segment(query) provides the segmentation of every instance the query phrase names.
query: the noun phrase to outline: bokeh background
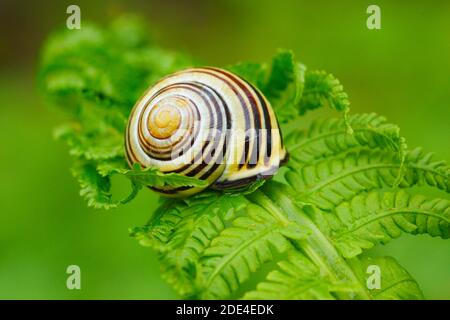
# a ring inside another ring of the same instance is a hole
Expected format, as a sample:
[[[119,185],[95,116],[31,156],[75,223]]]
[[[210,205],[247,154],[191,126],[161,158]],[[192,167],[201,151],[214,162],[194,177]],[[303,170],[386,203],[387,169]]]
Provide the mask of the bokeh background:
[[[386,115],[390,121],[399,124],[410,146],[422,146],[441,159],[450,160],[450,1],[348,1],[252,0],[176,1],[172,0],[142,1],[24,1],[0,0],[0,11],[0,296],[4,299],[176,299],[176,294],[160,279],[157,258],[149,249],[139,246],[136,241],[128,236],[128,227],[144,225],[156,204],[156,198],[150,191],[141,193],[134,202],[119,209],[106,212],[89,209],[78,195],[78,185],[69,172],[71,160],[64,145],[52,139],[52,128],[62,120],[45,106],[36,90],[35,79],[39,48],[50,31],[65,26],[67,5],[77,3],[81,8],[82,23],[87,20],[104,23],[122,13],[139,13],[147,17],[149,29],[163,46],[188,53],[210,65],[227,65],[241,60],[268,61],[278,48],[292,48],[299,59],[309,66],[333,72],[343,83],[351,99],[353,112],[375,112]],[[428,298],[450,299],[450,242],[425,236],[415,237],[404,236],[385,247],[376,248],[374,254],[395,256],[419,283]],[[369,4],[379,4],[382,14],[382,29],[374,31],[366,28],[366,9]],[[81,266],[82,290],[66,290],[66,269],[71,263]]]

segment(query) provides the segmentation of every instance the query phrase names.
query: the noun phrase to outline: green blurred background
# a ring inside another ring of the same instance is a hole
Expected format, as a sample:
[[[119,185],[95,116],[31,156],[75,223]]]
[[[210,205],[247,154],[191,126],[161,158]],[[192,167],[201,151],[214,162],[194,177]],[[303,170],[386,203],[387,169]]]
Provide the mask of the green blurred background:
[[[71,160],[65,147],[52,139],[52,128],[62,120],[45,106],[36,90],[35,78],[39,49],[50,30],[65,27],[66,9],[69,4],[79,4],[82,21],[89,20],[104,23],[124,12],[139,13],[147,16],[151,31],[163,46],[189,53],[210,65],[226,65],[242,60],[268,61],[279,47],[293,49],[299,59],[312,68],[319,68],[332,72],[341,80],[350,96],[353,112],[375,112],[386,115],[390,121],[399,124],[410,146],[422,146],[441,159],[450,160],[450,2],[439,1],[319,1],[282,0],[274,1],[249,0],[181,1],[168,0],[148,1],[44,1],[34,2],[2,0],[0,6],[0,138],[2,145],[0,169],[0,299],[160,299],[177,298],[174,292],[160,279],[157,256],[128,236],[128,228],[145,224],[155,206],[157,198],[150,192],[141,192],[137,200],[122,208],[106,212],[89,209],[78,195],[79,188],[69,171]],[[384,247],[375,249],[374,254],[394,255],[418,281],[428,298],[450,299],[450,242],[425,236],[415,237],[405,236]],[[369,4],[379,4],[382,14],[382,30],[366,29],[366,9]],[[71,263],[81,266],[82,289],[70,291],[66,287],[66,269]]]

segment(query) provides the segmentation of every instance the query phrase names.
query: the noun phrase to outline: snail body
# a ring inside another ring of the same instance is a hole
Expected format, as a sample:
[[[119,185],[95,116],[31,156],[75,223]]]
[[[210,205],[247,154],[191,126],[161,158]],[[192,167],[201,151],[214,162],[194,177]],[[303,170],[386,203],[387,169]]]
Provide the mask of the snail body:
[[[217,68],[204,67],[187,69],[165,77],[145,92],[133,108],[128,123],[125,140],[127,161],[131,165],[138,162],[143,168],[156,167],[163,173],[173,172],[207,181],[208,186],[217,189],[239,189],[258,179],[263,179],[273,176],[286,156],[281,134],[275,114],[266,98],[253,86],[233,73]],[[161,187],[154,190],[169,196],[181,197],[196,193],[207,187]]]

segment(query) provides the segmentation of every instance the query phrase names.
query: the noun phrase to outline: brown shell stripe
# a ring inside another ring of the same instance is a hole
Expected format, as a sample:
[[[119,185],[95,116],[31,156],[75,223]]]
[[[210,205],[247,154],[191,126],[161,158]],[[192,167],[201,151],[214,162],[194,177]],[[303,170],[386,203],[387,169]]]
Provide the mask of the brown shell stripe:
[[[260,152],[264,153],[264,163],[267,164],[272,154],[272,130],[274,127],[272,124],[272,118],[269,113],[267,104],[265,99],[258,90],[251,84],[245,80],[238,77],[228,72],[215,68],[206,68],[208,69],[217,71],[233,80],[244,92],[249,99],[252,109],[255,115],[254,128],[257,132],[256,137],[256,143],[251,155],[251,159],[247,159],[248,167],[251,168],[256,166],[259,162]],[[265,138],[260,136],[261,134],[265,135],[266,144],[264,145],[260,144],[260,139]],[[258,99],[260,108],[259,108],[255,99],[255,95]],[[263,120],[262,122],[260,110],[262,111]],[[256,160],[255,157],[255,152],[256,154]]]
[[[249,147],[250,141],[253,141],[253,134],[250,130],[252,127],[250,122],[250,118],[252,114],[252,109],[250,109],[239,89],[239,87],[236,83],[228,80],[220,75],[223,73],[218,72],[218,69],[206,67],[207,68],[190,69],[186,71],[195,72],[207,74],[212,76],[223,81],[237,96],[244,111],[245,110],[244,114],[245,120],[245,131],[250,133],[250,137],[245,142],[245,146],[243,156],[239,163],[240,168],[244,166],[248,162],[249,152]]]
[[[210,112],[210,122],[209,127],[219,129],[221,124],[225,123],[227,129],[231,126],[230,112],[226,103],[220,95],[211,87],[202,83],[196,82],[192,83],[180,83],[176,86],[186,88],[193,87],[199,90],[193,90],[201,95]],[[205,142],[200,153],[196,154],[192,164],[188,164],[172,172],[180,173],[189,176],[196,176],[205,168],[210,165],[209,169],[197,178],[204,180],[206,179],[219,168],[220,164],[215,161],[221,153],[224,155],[226,152],[226,145],[225,140],[222,145],[219,145],[220,139],[214,136],[212,140],[214,143],[211,148],[212,152],[211,151],[212,158],[208,161],[204,161],[203,157],[210,142],[209,140]],[[180,187],[169,190],[165,190],[154,188],[158,191],[168,193],[173,193],[190,189],[191,187]],[[222,119],[221,106],[218,100],[220,100],[225,112],[226,118]],[[201,157],[203,161],[196,166],[193,164],[198,162]],[[215,109],[211,111],[211,104],[208,102],[211,101]],[[217,121],[213,122],[213,120],[217,117]],[[223,132],[219,132],[219,134],[223,134]]]

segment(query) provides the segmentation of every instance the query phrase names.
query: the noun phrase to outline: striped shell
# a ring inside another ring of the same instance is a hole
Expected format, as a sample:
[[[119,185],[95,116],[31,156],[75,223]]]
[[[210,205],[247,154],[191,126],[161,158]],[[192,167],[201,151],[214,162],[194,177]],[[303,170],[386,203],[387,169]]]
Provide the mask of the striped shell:
[[[136,104],[130,116],[126,134],[126,153],[129,164],[139,163],[143,168],[154,167],[165,173],[174,172],[208,181],[208,185],[216,189],[237,189],[243,187],[256,180],[271,177],[278,169],[286,155],[276,117],[269,103],[261,93],[249,83],[235,75],[222,69],[206,67],[187,69],[168,76],[159,81],[144,94]],[[197,187],[164,187],[152,189],[170,196],[187,196],[205,189]]]

